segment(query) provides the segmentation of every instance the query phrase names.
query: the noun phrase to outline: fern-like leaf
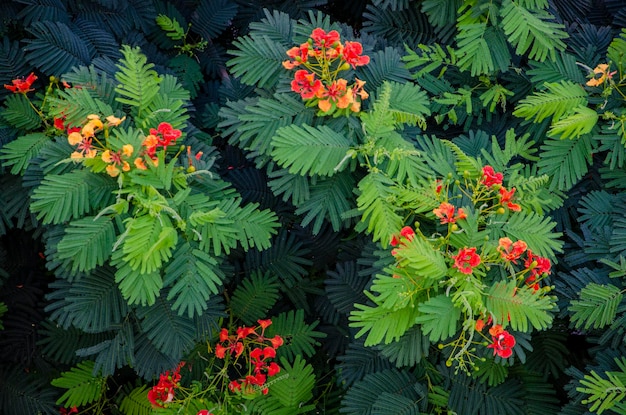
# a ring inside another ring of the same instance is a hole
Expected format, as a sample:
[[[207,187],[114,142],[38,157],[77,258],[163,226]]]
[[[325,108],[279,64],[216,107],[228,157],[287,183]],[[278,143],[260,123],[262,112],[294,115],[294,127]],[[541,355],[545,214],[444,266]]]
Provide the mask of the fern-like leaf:
[[[391,203],[387,200],[395,196],[392,187],[395,183],[380,173],[370,173],[360,181],[358,186],[361,193],[357,199],[358,208],[362,213],[361,221],[365,225],[368,232],[372,234],[373,241],[381,241],[383,247],[387,246],[393,234],[399,231],[404,224],[403,219]]]
[[[57,246],[58,255],[60,259],[67,259],[71,260],[72,266],[72,271],[86,272],[92,270],[97,266],[101,266],[110,257],[115,240],[115,231],[113,221],[111,217],[102,216],[100,217],[88,217],[73,221],[65,230],[65,235],[61,240]]]
[[[138,47],[133,48],[125,45],[122,49],[123,58],[117,66],[119,70],[116,74],[116,78],[119,83],[115,90],[118,95],[117,101],[129,105],[133,108],[134,115],[141,119],[149,105],[159,92],[159,84],[161,79],[157,72],[152,69],[155,65],[147,62],[147,57],[142,53]]]
[[[551,312],[555,310],[555,306],[554,299],[549,296],[542,297],[535,295],[533,290],[527,287],[518,288],[515,281],[508,282],[498,282],[492,285],[487,292],[486,303],[487,309],[494,315],[497,322],[504,325],[509,324],[514,330],[527,332],[531,326],[536,329],[541,330],[548,328],[552,321],[552,317]]]
[[[79,363],[68,371],[61,373],[61,377],[51,380],[51,385],[68,390],[57,400],[57,404],[68,407],[81,406],[91,403],[99,399],[104,390],[106,379],[98,376],[93,376],[93,372],[95,364],[92,360]]]
[[[273,150],[272,155],[277,162],[284,167],[289,169],[290,173],[303,175],[308,174],[331,175],[345,168],[345,164],[341,163],[350,149],[350,140],[326,126],[314,127],[306,125],[300,126],[293,125],[279,129],[272,139]]]
[[[124,260],[128,263],[132,270],[137,271],[142,274],[147,274],[152,273],[160,269],[165,261],[166,263],[172,255],[172,251],[177,243],[178,235],[167,215],[163,215],[156,217],[149,215],[143,215],[135,218],[128,218],[125,222],[126,230],[122,248],[124,255]]]
[[[551,177],[550,189],[569,190],[586,174],[593,160],[592,144],[590,135],[586,134],[574,140],[547,139],[541,147],[541,157],[538,164],[540,174],[545,174]]]
[[[416,323],[421,324],[423,332],[428,335],[431,342],[435,342],[444,340],[454,335],[457,330],[457,325],[461,315],[461,310],[455,306],[450,297],[443,295],[439,295],[419,304],[418,309],[420,312],[415,321]]]
[[[186,314],[190,319],[195,315],[201,315],[207,308],[207,303],[211,295],[218,294],[224,277],[223,272],[219,269],[217,261],[206,253],[194,248],[188,243],[182,243],[173,254],[174,259],[166,266],[163,282],[164,286],[171,287],[167,296],[167,300],[174,300],[172,308],[180,314]]]
[[[86,170],[75,170],[69,173],[61,175],[47,175],[42,182],[42,184],[34,190],[32,197],[31,209],[44,224],[51,223],[56,224],[65,222],[73,218],[79,218],[90,211],[90,193],[92,190],[92,186],[96,184],[93,180],[94,174]]]
[[[150,415],[153,411],[152,405],[147,398],[148,389],[148,385],[142,385],[132,390],[122,398],[120,405],[120,411],[126,415]]]
[[[37,156],[41,149],[50,142],[50,138],[42,133],[32,133],[20,137],[3,146],[0,153],[0,160],[5,167],[11,166],[11,174],[23,174],[26,169],[29,165],[30,160]]]
[[[573,109],[573,113],[562,118],[552,124],[550,129],[548,135],[552,137],[558,137],[562,139],[570,139],[577,138],[592,131],[597,122],[599,117],[598,113],[594,110],[585,106],[579,106]]]
[[[576,107],[587,105],[587,94],[580,84],[577,84],[570,81],[562,81],[558,83],[544,83],[546,90],[540,91],[521,100],[512,114],[527,120],[532,119],[537,123],[550,116],[555,120],[560,119],[563,115],[568,114]]]
[[[554,17],[542,10],[531,10],[512,0],[503,0],[500,12],[502,18],[501,25],[508,40],[516,49],[515,50],[518,55],[522,55],[528,52],[528,58],[539,61],[543,61],[549,57],[553,60],[557,51],[561,51],[565,49],[565,43],[562,41],[568,37],[561,24],[553,22]]]
[[[244,279],[235,289],[231,297],[230,305],[233,315],[240,319],[244,324],[251,325],[261,318],[265,318],[267,313],[279,298],[279,290],[278,278],[267,273],[265,274],[254,272],[249,277]]]
[[[617,311],[623,298],[622,291],[613,285],[602,285],[595,283],[590,283],[580,291],[580,299],[571,301],[569,309],[572,314],[571,320],[577,328],[583,328],[587,330],[591,328],[602,328],[612,323],[616,316]]]
[[[294,359],[297,355],[310,357],[315,354],[315,347],[320,345],[317,339],[326,337],[326,334],[315,330],[318,321],[307,324],[304,319],[304,309],[298,309],[282,313],[277,316],[272,318],[272,325],[266,329],[267,337],[272,337],[275,335],[280,335],[285,339],[285,343],[277,351],[277,356],[289,359]]]
[[[285,50],[289,49],[282,44],[264,35],[254,38],[247,36],[241,37],[233,42],[233,46],[237,48],[228,51],[234,58],[230,59],[227,63],[234,75],[241,78],[241,82],[248,85],[255,85],[260,88],[273,88],[276,84],[280,76],[285,74],[285,70],[281,64],[286,58]]]

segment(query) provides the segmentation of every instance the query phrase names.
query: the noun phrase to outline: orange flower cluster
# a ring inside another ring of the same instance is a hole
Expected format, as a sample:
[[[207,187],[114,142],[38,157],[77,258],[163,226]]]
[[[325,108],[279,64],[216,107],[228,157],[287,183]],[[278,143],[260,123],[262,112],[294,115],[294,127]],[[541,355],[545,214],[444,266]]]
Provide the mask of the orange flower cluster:
[[[356,78],[353,84],[349,85],[346,79],[338,78],[339,72],[347,70],[368,64],[370,60],[367,55],[362,55],[364,47],[358,42],[347,41],[341,44],[339,32],[332,30],[327,32],[320,28],[316,28],[312,32],[308,41],[290,49],[286,53],[290,59],[283,62],[283,66],[289,70],[299,67],[306,68],[296,70],[291,86],[292,91],[300,94],[303,100],[312,106],[316,105],[323,114],[359,112],[362,100],[367,99],[369,94],[363,89],[365,82]]]
[[[84,126],[80,127],[72,127],[68,129],[68,141],[70,145],[76,146],[75,151],[70,156],[72,160],[79,161],[86,159],[94,159],[99,155],[101,161],[106,164],[105,170],[110,177],[117,177],[122,172],[127,172],[131,170],[131,163],[136,169],[147,170],[145,159],[150,160],[154,166],[158,165],[158,159],[156,153],[159,148],[165,149],[174,143],[182,134],[181,130],[175,129],[169,123],[163,122],[159,124],[157,128],[151,128],[150,133],[143,141],[141,148],[137,152],[132,144],[124,144],[121,149],[116,150],[108,148],[106,141],[109,129],[120,125],[127,117],[119,118],[112,115],[107,117],[104,123],[97,114],[90,114]],[[55,119],[55,126],[60,129],[65,128],[63,119]],[[101,131],[105,132],[105,140],[101,141],[97,135]]]
[[[246,350],[250,351],[245,355],[248,361],[248,373],[243,377],[229,382],[229,389],[233,392],[242,392],[246,394],[251,394],[258,390],[265,394],[269,393],[266,383],[268,377],[272,377],[280,372],[280,366],[271,360],[276,357],[276,349],[283,344],[283,339],[278,334],[271,338],[265,338],[265,329],[272,324],[271,320],[258,320],[258,327],[238,327],[235,334],[230,334],[228,330],[224,328],[220,331],[219,342],[215,348],[215,355],[222,360],[231,355],[238,359]]]

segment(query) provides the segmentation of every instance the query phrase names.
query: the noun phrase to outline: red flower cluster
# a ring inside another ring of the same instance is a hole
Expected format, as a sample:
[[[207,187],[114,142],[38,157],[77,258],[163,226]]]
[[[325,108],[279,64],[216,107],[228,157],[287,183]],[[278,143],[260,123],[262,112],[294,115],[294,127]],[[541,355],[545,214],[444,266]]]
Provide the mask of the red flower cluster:
[[[76,414],[79,412],[77,407],[75,406],[74,405],[71,409],[63,408],[65,407],[60,408],[60,415],[67,415]]]
[[[465,219],[467,216],[462,208],[456,209],[456,216],[455,213],[455,207],[451,204],[447,202],[442,202],[438,208],[433,209],[433,213],[439,218],[441,224],[452,223],[456,223],[457,220],[461,219]]]
[[[461,273],[466,274],[472,274],[474,268],[480,264],[481,260],[480,256],[476,252],[476,247],[466,248],[459,249],[458,255],[451,257],[454,261],[453,267],[458,269]]]
[[[486,347],[494,349],[494,355],[497,355],[503,358],[509,358],[512,354],[512,349],[516,343],[515,338],[505,330],[503,329],[501,325],[494,325],[489,331],[489,333],[492,337],[492,343]]]
[[[202,410],[201,410],[196,414],[199,415],[214,415],[208,411],[209,410],[204,409]]]
[[[162,374],[160,376],[159,382],[149,391],[147,397],[153,407],[164,407],[164,404],[172,401],[175,394],[174,390],[179,387],[180,377],[180,370],[185,364],[185,362],[180,362],[178,366],[173,371],[171,375],[169,370]]]
[[[4,87],[14,93],[18,93],[25,94],[28,92],[35,90],[31,88],[32,84],[39,78],[31,72],[25,79],[19,78],[12,80],[12,84],[10,85],[5,84]]]
[[[406,226],[401,229],[401,230],[399,234],[400,237],[405,237],[408,241],[412,241],[415,235],[414,231],[411,227],[407,226]],[[390,245],[394,247],[401,243],[401,241],[398,235],[392,235]]]
[[[339,33],[334,30],[327,32],[320,28],[316,28],[312,32],[308,41],[290,49],[286,53],[290,59],[283,62],[283,66],[289,70],[302,66],[306,68],[297,70],[291,83],[291,90],[301,95],[302,99],[318,107],[322,113],[329,114],[335,111],[356,112],[360,111],[361,100],[367,99],[369,95],[363,88],[365,82],[355,78],[354,85],[348,85],[348,80],[341,78],[337,78],[338,72],[368,64],[370,60],[369,56],[363,55],[363,48],[360,43],[347,41],[342,45]]]
[[[145,139],[143,143],[146,148],[146,152],[150,157],[154,159],[158,147],[165,149],[170,145],[175,143],[176,141],[182,134],[181,130],[174,129],[170,123],[163,122],[158,125],[157,129],[151,128],[150,133]]]
[[[265,395],[268,391],[266,384],[267,378],[275,375],[280,372],[280,367],[275,362],[271,361],[276,355],[276,349],[283,344],[283,339],[278,334],[271,338],[265,338],[265,330],[272,322],[268,319],[266,320],[258,320],[259,325],[255,327],[240,327],[236,329],[236,334],[230,335],[227,329],[223,328],[220,333],[220,343],[216,345],[215,350],[216,357],[223,359],[227,357],[227,351],[230,356],[240,357],[246,350],[251,348],[249,355],[249,370],[245,377],[231,381],[228,388],[233,392],[237,391],[252,392],[259,388]],[[256,330],[262,329],[260,333]]]
[[[527,248],[527,244],[523,241],[519,240],[513,243],[509,237],[499,238],[499,244],[497,249],[499,253],[500,252],[502,259],[515,263],[517,263],[517,259],[525,252]]]
[[[488,187],[491,187],[495,185],[501,185],[503,178],[503,173],[499,172],[495,172],[492,166],[484,166],[482,170],[483,176],[481,183]]]
[[[551,273],[551,264],[549,259],[544,257],[537,256],[532,253],[529,249],[527,253],[527,258],[524,263],[525,267],[530,270],[530,276],[526,278],[526,284],[531,287],[536,291],[539,289],[539,284],[537,280],[540,277],[545,274],[548,275]]]

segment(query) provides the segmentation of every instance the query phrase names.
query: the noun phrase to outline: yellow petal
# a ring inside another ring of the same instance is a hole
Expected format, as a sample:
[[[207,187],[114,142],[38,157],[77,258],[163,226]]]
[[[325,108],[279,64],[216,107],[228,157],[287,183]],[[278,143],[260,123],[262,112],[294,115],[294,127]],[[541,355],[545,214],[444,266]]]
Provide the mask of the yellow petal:
[[[127,157],[131,157],[134,151],[134,149],[132,145],[128,144],[124,145],[123,144],[122,151],[123,155]]]
[[[112,177],[116,177],[119,175],[120,171],[118,168],[113,165],[108,165],[106,168],[106,172]]]
[[[78,132],[73,132],[68,135],[68,141],[70,145],[76,145],[83,141],[83,139],[82,135]]]
[[[112,158],[110,152],[110,150],[106,150],[102,152],[101,159],[106,163],[110,163],[112,162]]]

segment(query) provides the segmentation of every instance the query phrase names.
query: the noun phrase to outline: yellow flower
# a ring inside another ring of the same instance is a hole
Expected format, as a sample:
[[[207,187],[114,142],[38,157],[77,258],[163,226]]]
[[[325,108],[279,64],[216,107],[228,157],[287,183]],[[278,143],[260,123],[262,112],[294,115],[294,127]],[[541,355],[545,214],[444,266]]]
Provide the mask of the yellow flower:
[[[156,147],[158,143],[158,139],[155,135],[151,134],[147,136],[146,137],[142,143],[146,148]]]
[[[130,167],[129,163],[126,161],[123,162],[122,170],[126,172],[130,171],[131,168]]]
[[[134,151],[134,149],[132,145],[128,144],[122,146],[122,154],[127,157],[131,157]]]
[[[71,159],[75,160],[79,160],[83,158],[83,156],[82,152],[79,152],[75,151],[71,153]]]
[[[87,150],[84,156],[84,157],[89,159],[94,158],[97,154],[97,150],[95,149],[90,149],[88,150]]]
[[[118,168],[111,164],[106,167],[106,172],[112,177],[116,177],[119,175],[120,171]]]
[[[107,122],[109,126],[119,126],[126,118],[126,116],[122,117],[121,119],[114,116],[115,115],[111,115],[107,117],[106,118]]]
[[[110,150],[106,150],[102,153],[101,158],[105,163],[110,163],[113,161]]]
[[[607,64],[600,64],[595,67],[593,71],[594,75],[594,78],[592,78],[585,84],[588,86],[594,87],[602,84],[608,79],[612,77],[616,72],[616,71],[608,73],[609,65]],[[595,75],[600,75],[597,79]]]
[[[135,159],[134,162],[135,167],[141,170],[147,170],[147,166],[145,164],[143,159],[139,157]]]
[[[89,121],[85,125],[81,131],[83,136],[88,137],[93,137],[97,131],[103,128],[103,124],[98,115],[92,114],[87,117]]]
[[[70,145],[76,145],[82,142],[84,140],[83,139],[82,135],[78,132],[73,132],[68,135],[68,141]]]

